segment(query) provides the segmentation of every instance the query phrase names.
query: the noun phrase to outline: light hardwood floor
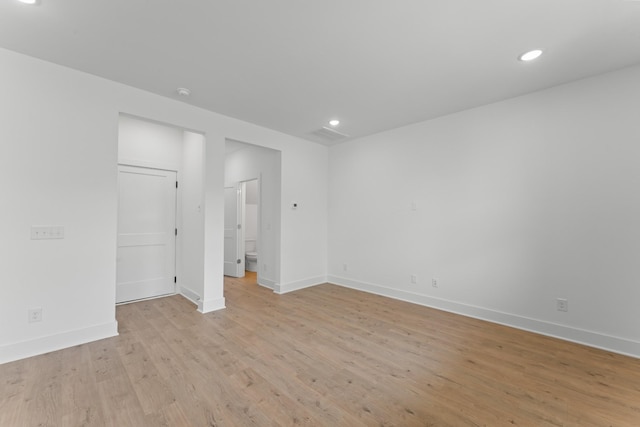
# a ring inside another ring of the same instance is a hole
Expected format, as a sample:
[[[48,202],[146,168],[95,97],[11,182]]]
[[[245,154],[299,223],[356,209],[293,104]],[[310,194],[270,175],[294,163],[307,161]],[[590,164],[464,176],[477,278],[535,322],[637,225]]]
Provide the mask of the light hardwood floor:
[[[178,296],[124,305],[117,308],[120,336],[0,366],[0,426],[277,426],[282,425],[353,426],[640,426],[640,360],[327,284],[281,296],[255,285],[255,275],[246,280],[225,280],[226,310],[201,316],[190,302]]]

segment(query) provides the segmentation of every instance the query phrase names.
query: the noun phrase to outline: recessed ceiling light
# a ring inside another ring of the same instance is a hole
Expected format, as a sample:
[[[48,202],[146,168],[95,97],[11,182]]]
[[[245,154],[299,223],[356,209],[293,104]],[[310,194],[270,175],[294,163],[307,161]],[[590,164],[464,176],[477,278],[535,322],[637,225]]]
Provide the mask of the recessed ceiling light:
[[[185,88],[177,88],[177,93],[181,96],[188,97],[191,93],[191,91],[189,89]]]
[[[535,49],[524,53],[517,58],[521,61],[531,61],[539,57],[543,52],[543,51],[539,49]]]
[[[329,121],[329,124],[334,127],[339,125],[340,123],[340,121],[336,119],[333,119]]]
[[[26,4],[33,5],[37,3],[39,1],[37,0],[17,0],[20,2]]]

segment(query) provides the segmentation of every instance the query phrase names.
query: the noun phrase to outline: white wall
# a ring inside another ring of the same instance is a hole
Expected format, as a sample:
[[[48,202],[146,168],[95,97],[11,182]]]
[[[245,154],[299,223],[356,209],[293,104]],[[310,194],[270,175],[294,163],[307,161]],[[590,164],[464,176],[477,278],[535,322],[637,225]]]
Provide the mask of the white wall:
[[[120,115],[119,120],[118,153],[118,163],[129,165],[180,171],[182,164],[183,136],[183,130],[179,128],[155,123],[124,115]]]
[[[327,147],[311,143],[306,150],[282,150],[282,188],[281,199],[282,207],[281,216],[282,228],[281,243],[282,247],[281,268],[281,286],[276,292],[286,292],[326,281],[328,248],[327,243],[328,163],[328,152]],[[294,200],[298,205],[297,209],[291,209],[291,204]]]
[[[247,181],[245,186],[246,188],[246,203],[248,204],[257,205],[258,203],[258,184],[257,180],[250,180],[252,181]]]
[[[256,240],[258,236],[258,184],[257,180],[246,181],[245,187],[246,191],[245,202],[245,240]]]
[[[640,120],[640,67],[635,67],[360,139],[330,148],[329,199],[329,279],[336,283],[594,345],[640,357],[640,228],[637,223],[640,216]],[[556,311],[556,297],[569,299],[569,312]],[[432,287],[431,278],[439,278],[438,288]],[[417,284],[411,284],[411,274],[417,275]]]
[[[0,300],[0,363],[114,335],[116,331],[115,296],[118,119],[121,113],[203,133],[206,140],[204,159],[203,252],[200,256],[204,267],[200,311],[206,312],[224,307],[223,286],[223,222],[224,142],[227,137],[276,149],[282,152],[282,194],[288,196],[297,192],[299,182],[310,181],[315,192],[326,194],[326,148],[264,128],[209,112],[172,99],[159,96],[9,51],[0,48],[0,81],[4,82],[0,108],[3,124],[0,128],[0,156],[3,208],[0,212],[3,235],[0,258],[3,273],[2,296]],[[289,280],[326,275],[326,237],[321,228],[308,240],[282,239],[281,277]],[[326,223],[326,198],[315,201],[320,213],[292,218],[283,214],[281,228],[295,233],[299,227],[313,227],[318,223]],[[30,241],[30,225],[65,225],[65,240]],[[43,307],[42,323],[27,323],[27,309],[34,306]],[[324,252],[313,263],[298,260],[307,249]]]
[[[117,180],[117,112],[107,104],[95,102],[91,99],[110,99],[114,96],[105,85],[96,85],[93,78],[0,50],[0,79],[3,83],[3,94],[0,98],[0,141],[0,166],[3,207],[0,211],[2,234],[0,260],[3,276],[0,303],[0,362],[6,361],[116,333],[115,310],[115,271]],[[30,240],[31,225],[60,225],[65,227],[65,238],[61,240]],[[42,307],[43,322],[28,324],[26,314],[29,307]]]
[[[181,212],[178,240],[180,258],[178,260],[178,286],[180,292],[195,303],[200,304],[204,290],[204,267],[205,261],[202,255],[204,251],[204,189],[203,184],[204,162],[204,136],[196,133],[185,131],[183,137],[182,164],[179,177],[180,186],[179,191]]]
[[[258,204],[253,204],[247,203],[245,206],[245,240],[256,240],[258,236],[258,226],[257,228],[258,220]]]

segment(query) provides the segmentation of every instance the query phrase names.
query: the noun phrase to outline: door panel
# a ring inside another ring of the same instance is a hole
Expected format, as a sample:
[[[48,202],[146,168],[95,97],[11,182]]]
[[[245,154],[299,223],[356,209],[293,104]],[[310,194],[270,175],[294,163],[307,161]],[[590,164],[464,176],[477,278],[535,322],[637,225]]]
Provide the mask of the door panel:
[[[241,227],[242,222],[243,194],[240,183],[236,183],[234,186],[225,188],[225,206],[224,229],[224,275],[232,277],[244,277],[245,268],[244,249],[243,231]]]
[[[176,199],[176,172],[126,166],[119,166],[119,183],[117,271],[116,302],[123,302],[175,293],[175,221]]]

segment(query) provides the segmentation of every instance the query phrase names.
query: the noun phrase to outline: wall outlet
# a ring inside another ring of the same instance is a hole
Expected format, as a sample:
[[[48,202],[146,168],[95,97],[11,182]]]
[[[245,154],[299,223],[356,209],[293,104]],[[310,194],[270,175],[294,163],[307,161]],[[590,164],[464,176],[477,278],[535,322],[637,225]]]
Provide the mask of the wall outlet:
[[[417,275],[413,274],[415,275],[411,275],[411,284],[417,284]]]
[[[432,287],[434,288],[438,288],[439,286],[439,279],[437,278],[432,278]]]
[[[557,310],[559,311],[568,312],[568,300],[563,298],[557,298],[556,303],[557,301]]]
[[[29,323],[40,322],[42,321],[42,308],[38,307],[36,308],[32,308],[28,309],[28,319]]]
[[[348,266],[345,262],[343,265],[343,271],[346,272],[348,271]]]
[[[267,264],[265,263],[263,263],[263,272],[266,272],[267,270]]]

